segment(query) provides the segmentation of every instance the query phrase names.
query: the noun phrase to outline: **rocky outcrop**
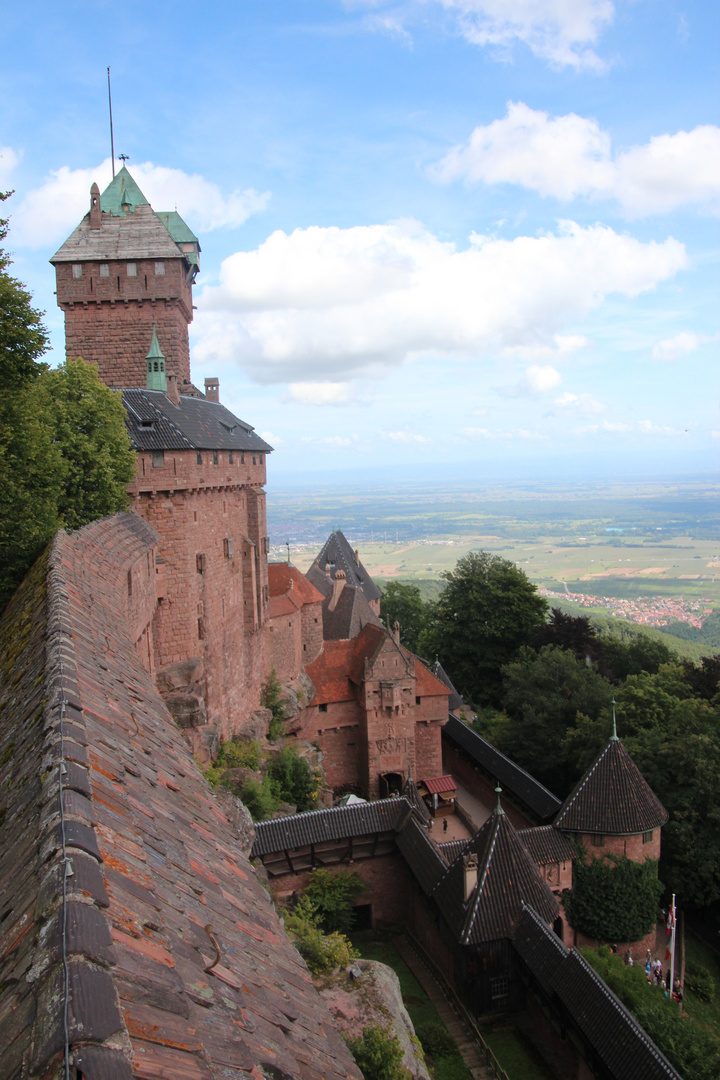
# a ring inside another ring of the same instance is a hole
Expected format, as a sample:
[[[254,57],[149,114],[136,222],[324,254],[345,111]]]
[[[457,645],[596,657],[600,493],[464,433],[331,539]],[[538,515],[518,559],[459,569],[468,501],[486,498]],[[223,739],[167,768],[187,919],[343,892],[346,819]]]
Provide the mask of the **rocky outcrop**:
[[[414,1080],[430,1080],[430,1075],[424,1061],[423,1053],[403,1001],[398,976],[390,967],[375,961],[358,960],[351,967],[329,976],[316,977],[314,981],[338,1028],[351,1037],[359,1036],[364,1028],[375,1025],[385,1028],[390,1024],[392,1033],[396,1035],[404,1051],[403,1064]]]

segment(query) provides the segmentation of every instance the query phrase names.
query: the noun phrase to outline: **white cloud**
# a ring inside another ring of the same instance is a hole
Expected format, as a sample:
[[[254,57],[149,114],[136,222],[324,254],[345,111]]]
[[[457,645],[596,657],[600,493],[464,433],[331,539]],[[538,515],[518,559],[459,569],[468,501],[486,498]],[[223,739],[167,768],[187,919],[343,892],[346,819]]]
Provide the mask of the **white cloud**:
[[[155,210],[177,209],[194,231],[205,232],[222,227],[232,228],[242,225],[250,215],[264,209],[269,199],[269,193],[259,193],[252,189],[237,191],[224,198],[218,186],[199,175],[146,162],[130,166],[131,174]],[[71,169],[67,166],[51,171],[50,176],[41,186],[27,192],[12,216],[13,241],[19,246],[37,247],[61,244],[89,209],[89,190],[94,180],[103,191],[112,178],[110,158],[101,164],[87,169]]]
[[[557,415],[570,414],[576,417],[589,417],[607,412],[607,406],[592,395],[585,393],[579,395],[569,392],[565,392],[553,401],[554,408],[553,412]]]
[[[276,448],[284,444],[285,440],[269,431],[260,431],[260,437],[272,446]]]
[[[547,60],[555,67],[569,67],[603,70],[604,64],[592,49],[600,34],[613,19],[614,7],[610,0],[440,0],[444,8],[457,12],[460,30],[468,40],[476,44],[508,50],[518,41],[527,45],[535,55]]]
[[[346,382],[329,382],[301,382],[288,384],[288,394],[286,399],[308,405],[315,405],[319,406],[344,404],[350,400],[350,384]]]
[[[22,152],[16,152],[13,148],[0,145],[0,181],[4,182],[10,175],[18,165],[22,156]]]
[[[399,431],[382,433],[384,437],[394,442],[409,444],[420,444],[432,442],[431,438],[404,430]]]
[[[613,156],[610,135],[601,129],[597,121],[572,114],[556,117],[519,103],[508,102],[506,117],[475,128],[467,142],[454,148],[429,171],[440,183],[462,179],[470,183],[513,184],[565,201],[581,196],[616,199],[627,216],[638,217],[667,212],[689,203],[716,209],[720,208],[720,127],[705,124],[691,131],[653,137],[647,145],[632,147]]]
[[[509,430],[504,430],[475,427],[466,427],[459,430],[459,434],[473,440],[509,440],[511,441],[519,439],[525,440],[538,439],[545,439],[548,437],[541,433],[522,428]]]
[[[501,396],[513,398],[537,396],[557,387],[562,380],[559,372],[553,367],[549,365],[541,366],[531,364],[522,375],[518,381],[510,386],[495,388]]]
[[[354,441],[352,438],[340,436],[328,436],[320,438],[312,437],[303,437],[300,441],[305,444],[312,444],[332,448],[342,448],[350,446]]]
[[[411,358],[440,356],[462,360],[481,360],[498,352],[563,347],[567,353],[578,343],[578,335],[562,333],[613,293],[634,297],[668,279],[688,264],[684,246],[674,239],[645,243],[602,226],[584,227],[561,221],[556,234],[501,240],[474,235],[465,251],[439,239],[416,221],[347,228],[313,227],[287,234],[278,230],[254,251],[238,252],[222,262],[219,286],[206,286],[200,294],[195,325],[195,355],[200,363],[236,362],[258,382],[339,382],[356,373],[376,375]]]
[[[694,353],[702,345],[717,340],[720,335],[703,335],[688,331],[683,331],[672,337],[664,339],[654,345],[651,353],[652,359],[662,362],[671,362],[681,357]]]

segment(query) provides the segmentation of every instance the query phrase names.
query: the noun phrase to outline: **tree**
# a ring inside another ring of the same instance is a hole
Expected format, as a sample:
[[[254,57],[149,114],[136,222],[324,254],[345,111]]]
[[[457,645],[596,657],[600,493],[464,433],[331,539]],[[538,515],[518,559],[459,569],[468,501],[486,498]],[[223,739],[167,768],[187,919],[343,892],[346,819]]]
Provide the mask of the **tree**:
[[[554,645],[570,650],[580,659],[589,656],[594,660],[598,652],[598,639],[596,629],[591,625],[589,617],[575,616],[564,613],[558,608],[552,608],[548,621],[534,631],[531,641],[532,648],[538,650],[547,645]]]
[[[313,905],[317,912],[322,928],[327,932],[337,931],[348,934],[352,926],[353,916],[353,902],[365,888],[365,884],[358,873],[345,870],[333,872],[326,868],[318,868],[313,872],[303,894]]]
[[[522,650],[520,658],[504,668],[504,688],[503,705],[509,720],[504,733],[502,749],[553,791],[564,797],[580,775],[563,757],[561,749],[569,730],[575,726],[579,712],[595,722],[611,706],[612,686],[583,660],[579,660],[572,652],[554,645],[547,645],[537,655],[529,649]]]
[[[273,782],[278,797],[296,805],[298,812],[304,812],[313,808],[315,793],[315,777],[309,763],[299,755],[294,746],[286,745],[277,757],[271,760],[268,769],[268,774]]]
[[[418,637],[423,627],[425,619],[425,605],[422,600],[418,585],[389,581],[383,587],[380,605],[380,616],[384,623],[387,619],[392,629],[395,622],[399,622],[402,644],[411,651],[416,652]]]
[[[528,642],[533,631],[544,622],[547,610],[546,601],[538,596],[536,588],[514,563],[486,552],[471,552],[458,562],[454,570],[443,574],[445,585],[437,603],[429,609],[427,626],[420,636],[418,647],[424,655],[438,657],[459,690],[477,705],[498,705],[502,696],[502,667],[515,658],[521,646]]]
[[[57,496],[58,517],[65,528],[76,529],[94,520],[128,508],[127,484],[135,477],[136,457],[130,443],[125,424],[125,413],[120,394],[110,389],[100,380],[95,365],[69,359],[57,368],[43,371],[35,387],[52,433],[52,441],[61,454],[63,464]]]

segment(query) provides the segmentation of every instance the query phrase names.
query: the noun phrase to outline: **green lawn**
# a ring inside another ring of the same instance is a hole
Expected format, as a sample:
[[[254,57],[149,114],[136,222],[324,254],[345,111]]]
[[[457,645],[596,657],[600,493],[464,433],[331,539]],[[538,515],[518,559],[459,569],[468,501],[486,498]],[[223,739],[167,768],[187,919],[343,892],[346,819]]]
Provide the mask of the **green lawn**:
[[[716,1036],[720,1036],[720,956],[690,931],[686,931],[686,962],[689,968],[694,963],[699,963],[708,969],[714,980],[715,986],[715,993],[713,1002],[703,1001],[686,988],[684,998],[684,1009],[685,1013],[707,1028]]]
[[[499,1064],[506,1072],[510,1080],[556,1080],[556,1074],[550,1071],[529,1038],[521,1031],[515,1027],[493,1029],[492,1027],[483,1028],[483,1036],[495,1055]]]

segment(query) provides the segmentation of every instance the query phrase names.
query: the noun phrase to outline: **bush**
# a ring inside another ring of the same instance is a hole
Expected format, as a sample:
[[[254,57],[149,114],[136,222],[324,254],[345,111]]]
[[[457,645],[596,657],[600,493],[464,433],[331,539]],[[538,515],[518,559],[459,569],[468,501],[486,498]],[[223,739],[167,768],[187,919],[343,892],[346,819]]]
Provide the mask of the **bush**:
[[[348,934],[352,926],[353,913],[352,908],[353,902],[366,887],[359,874],[345,870],[333,872],[325,868],[319,868],[314,871],[303,893],[303,897],[309,901],[317,912],[319,921],[324,930],[330,932],[337,931]]]
[[[281,752],[269,765],[268,774],[276,787],[278,797],[297,806],[298,811],[303,812],[312,809],[315,799],[315,776],[307,761],[300,757],[296,749],[286,745]]]
[[[303,896],[294,908],[285,914],[285,928],[313,974],[318,974],[330,971],[337,967],[345,967],[359,955],[345,936],[337,932],[326,935],[321,928],[319,915],[315,907],[307,898]]]
[[[263,707],[271,710],[272,716],[268,732],[268,739],[275,740],[280,738],[284,733],[285,710],[282,701],[282,686],[273,667],[261,691],[260,702]]]
[[[457,1052],[457,1045],[443,1024],[433,1021],[427,1021],[417,1027],[416,1032],[425,1053],[434,1058],[449,1056]]]
[[[714,1001],[716,993],[716,985],[710,970],[698,961],[687,964],[685,979],[685,987],[703,1001],[710,1003]]]
[[[614,865],[603,859],[594,858],[587,865],[581,857],[573,864],[573,889],[563,897],[569,921],[574,929],[598,941],[638,941],[655,926],[659,898],[663,888],[657,877],[657,862],[649,859],[639,865],[623,856],[613,856]]]
[[[257,741],[235,737],[229,741],[220,743],[215,763],[216,767],[224,767],[228,769],[245,767],[254,770],[258,769],[260,762],[260,749]]]
[[[278,808],[279,802],[270,780],[266,775],[261,782],[254,778],[248,778],[237,793],[239,797],[250,813],[254,821],[261,821],[270,817]]]
[[[402,1065],[403,1051],[396,1035],[392,1033],[389,1025],[385,1028],[375,1025],[365,1028],[358,1038],[344,1037],[355,1061],[366,1080],[402,1080],[409,1075]]]

